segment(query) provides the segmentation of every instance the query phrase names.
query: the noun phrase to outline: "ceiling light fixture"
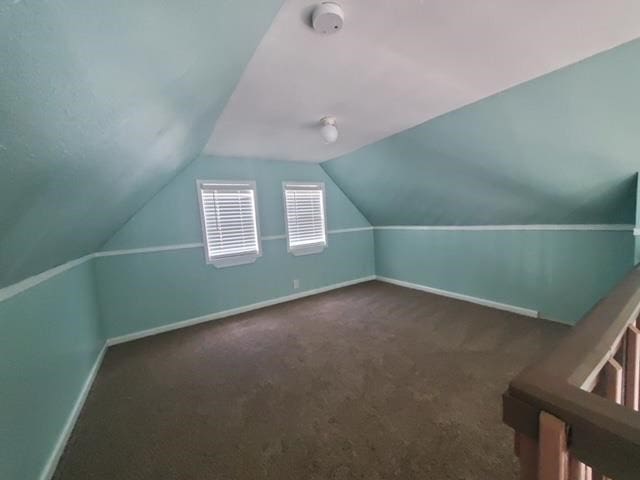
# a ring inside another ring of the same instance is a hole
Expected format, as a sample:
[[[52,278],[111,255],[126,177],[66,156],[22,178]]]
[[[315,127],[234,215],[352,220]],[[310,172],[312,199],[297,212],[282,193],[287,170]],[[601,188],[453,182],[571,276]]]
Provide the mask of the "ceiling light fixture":
[[[335,143],[338,138],[338,130],[336,125],[336,121],[335,117],[328,116],[323,118],[322,118],[320,122],[322,126],[321,129],[321,134],[326,143]]]

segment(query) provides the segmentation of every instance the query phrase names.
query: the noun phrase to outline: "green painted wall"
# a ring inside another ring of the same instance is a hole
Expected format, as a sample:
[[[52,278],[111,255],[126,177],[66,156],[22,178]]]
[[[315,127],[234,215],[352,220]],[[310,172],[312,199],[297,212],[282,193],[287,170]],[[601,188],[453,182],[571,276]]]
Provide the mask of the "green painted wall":
[[[98,4],[81,0],[53,0],[45,1],[0,1],[0,10],[0,194],[0,288],[96,250],[181,169],[199,155],[244,68],[281,4],[282,0],[244,0],[222,1],[184,0],[115,0]]]
[[[371,226],[344,194],[317,164],[202,156],[183,171],[130,220],[103,246],[102,250],[113,250],[201,242],[202,232],[196,194],[196,179],[233,180],[255,180],[257,184],[258,205],[260,216],[260,225],[262,237],[285,234],[282,190],[282,182],[287,180],[310,181],[324,181],[327,199],[327,226],[329,230]]]
[[[638,215],[636,177],[640,148],[640,95],[636,94],[640,78],[640,40],[636,40],[450,113],[342,157],[321,165],[374,226],[395,225],[512,225],[535,224],[634,224]],[[634,261],[634,239],[630,232],[386,231],[375,232],[376,274],[542,311],[542,316],[573,323],[619,280]]]
[[[636,173],[635,176],[634,188],[635,194],[635,224],[636,228],[640,228],[640,174]]]
[[[252,264],[220,269],[205,264],[202,249],[195,249],[100,258],[96,260],[100,291],[101,310],[108,337],[112,337],[132,333],[259,302],[374,274],[373,261],[373,240],[371,230],[331,236],[329,247],[322,254],[297,257],[287,254],[285,240],[263,241],[263,257]],[[291,283],[294,278],[300,279],[300,290],[294,290]]]
[[[0,479],[37,479],[51,453],[106,338],[159,326],[194,317],[367,276],[374,273],[373,234],[370,230],[329,235],[329,247],[322,254],[294,257],[287,253],[285,239],[263,241],[263,256],[253,264],[222,269],[206,265],[202,248],[98,258],[75,267],[0,303],[0,350],[3,360],[0,364],[0,433]],[[128,222],[104,248],[127,248],[201,242],[201,230],[194,179],[255,179],[257,183],[262,235],[267,236],[285,233],[281,184],[283,180],[326,181],[329,229],[369,227],[368,222],[318,166],[280,162],[203,158],[186,169]],[[300,279],[300,289],[292,289],[292,278]]]
[[[636,174],[635,185],[636,196],[635,213],[635,224],[634,235],[638,232],[640,232],[640,174]],[[640,263],[640,234],[635,237],[635,247],[634,264],[636,265]]]
[[[539,311],[543,318],[574,324],[633,267],[634,238],[630,231],[617,232],[595,231],[469,231],[375,230],[376,270],[379,275]]]
[[[93,265],[89,262],[69,270],[0,303],[0,386],[0,478],[8,480],[33,480],[39,477],[104,343],[104,335],[99,325],[97,305],[94,290]]]
[[[257,181],[262,236],[281,235],[285,232],[281,191],[282,180],[326,181],[329,230],[380,225],[438,225],[566,223],[635,223],[640,119],[640,41],[636,41],[509,90],[322,165],[202,157],[184,169],[199,154],[251,54],[281,4],[281,0],[212,2],[196,0],[157,2],[110,2],[100,8],[79,0],[51,0],[47,2],[4,2],[0,4],[0,172],[0,288],[100,248],[110,250],[202,242],[194,179],[249,179]],[[264,254],[255,264],[219,269],[205,264],[202,249],[103,257],[75,268],[0,303],[0,479],[36,479],[44,466],[105,339],[377,273],[381,275],[538,310],[546,317],[573,323],[631,267],[636,240],[627,232],[476,232],[360,231],[329,235],[329,247],[323,254],[299,257],[288,256],[284,239],[263,241]],[[292,289],[293,278],[301,279],[300,290]]]
[[[262,240],[263,254],[254,264],[218,269],[205,263],[203,248],[103,257],[95,260],[101,313],[108,337],[118,336],[333,284],[374,275],[374,251],[372,230],[329,234],[327,249],[323,253],[296,257],[288,254],[285,239]],[[371,226],[318,165],[270,161],[201,157],[186,169],[147,204],[104,246],[104,250],[116,250],[155,246],[195,243],[202,241],[196,186],[196,179],[223,180],[255,180],[257,185],[260,228],[263,237],[285,234],[282,192],[282,181],[325,181],[328,230]],[[293,290],[293,279],[300,279],[300,289]]]
[[[323,163],[323,167],[365,215],[373,225],[478,225],[511,224],[634,223],[635,191],[635,174],[638,170],[640,146],[640,96],[637,92],[640,81],[640,40],[637,40],[450,113],[343,157]]]

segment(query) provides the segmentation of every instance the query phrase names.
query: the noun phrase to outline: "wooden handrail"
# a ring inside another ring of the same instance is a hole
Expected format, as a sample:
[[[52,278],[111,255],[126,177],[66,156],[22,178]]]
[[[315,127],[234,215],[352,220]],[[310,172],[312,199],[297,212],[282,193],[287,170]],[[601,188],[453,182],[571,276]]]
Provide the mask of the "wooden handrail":
[[[609,399],[591,393],[603,368],[621,348],[628,332],[634,330],[640,309],[640,266],[631,272],[579,322],[553,352],[540,362],[526,369],[512,381],[503,397],[503,420],[520,434],[537,441],[539,437],[540,417],[542,413],[549,413],[566,424],[568,431],[567,447],[571,455],[600,473],[617,480],[638,480],[640,476],[640,414]]]

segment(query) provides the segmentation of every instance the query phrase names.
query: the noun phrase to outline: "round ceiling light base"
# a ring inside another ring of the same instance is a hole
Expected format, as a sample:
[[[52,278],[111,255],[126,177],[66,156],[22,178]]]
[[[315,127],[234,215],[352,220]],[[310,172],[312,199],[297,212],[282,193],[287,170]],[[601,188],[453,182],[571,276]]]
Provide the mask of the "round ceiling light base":
[[[335,117],[328,116],[321,119],[321,135],[325,143],[329,144],[337,142],[338,137],[338,130],[336,125],[336,121]]]

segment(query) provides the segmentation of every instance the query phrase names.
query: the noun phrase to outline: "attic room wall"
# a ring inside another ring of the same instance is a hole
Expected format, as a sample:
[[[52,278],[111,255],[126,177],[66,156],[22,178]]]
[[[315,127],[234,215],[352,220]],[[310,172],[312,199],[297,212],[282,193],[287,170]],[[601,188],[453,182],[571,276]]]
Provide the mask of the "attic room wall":
[[[165,326],[182,321],[310,290],[374,276],[373,234],[368,222],[318,165],[275,161],[234,159],[203,156],[187,168],[157,195],[108,241],[102,250],[121,254],[96,258],[95,262],[102,319],[109,338],[116,337]],[[211,180],[255,180],[257,184],[258,206],[263,254],[255,263],[219,269],[205,263],[196,186],[196,179]],[[328,247],[320,254],[297,256],[289,254],[286,246],[282,191],[282,181],[325,181],[327,207]],[[132,254],[127,250],[162,246],[170,250]],[[300,287],[297,291],[292,285],[293,279],[300,279]]]
[[[377,274],[428,286],[540,310],[544,316],[572,324],[633,265],[633,237],[630,230],[635,222],[636,176],[640,154],[640,97],[636,91],[640,80],[640,41],[636,40],[450,113],[321,165],[374,226],[466,226],[525,225],[517,231],[476,232],[463,229],[444,231],[396,230],[376,231]],[[531,232],[524,229],[534,225],[623,224],[626,231],[602,232],[588,230]]]
[[[0,1],[0,63],[2,70],[0,90],[0,288],[95,251],[182,168],[199,155],[244,68],[281,5],[283,0],[200,1],[196,0],[86,2],[82,0]]]
[[[93,263],[86,261],[39,284],[0,301],[0,386],[0,478],[32,480],[45,477],[40,474],[48,471],[47,463],[60,437],[104,345],[105,338],[100,326],[94,286]]]
[[[635,181],[636,189],[636,210],[634,230],[635,240],[635,249],[634,264],[640,264],[640,174],[636,174],[636,183]]]
[[[385,277],[536,311],[543,318],[570,324],[574,324],[601,298],[609,292],[633,266],[634,237],[629,231],[466,231],[410,230],[375,230],[376,274]]]

